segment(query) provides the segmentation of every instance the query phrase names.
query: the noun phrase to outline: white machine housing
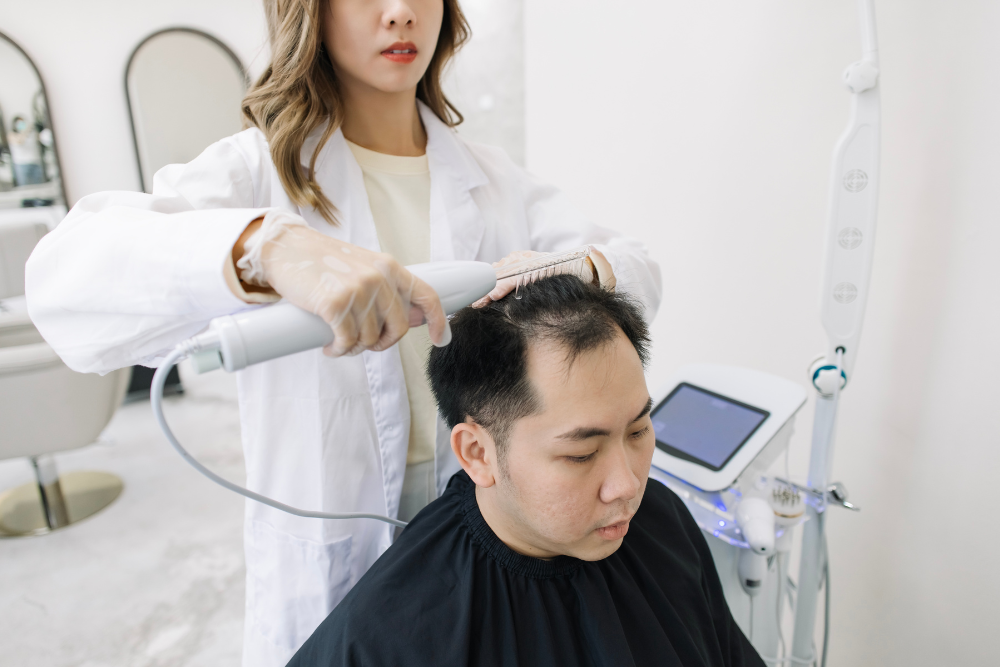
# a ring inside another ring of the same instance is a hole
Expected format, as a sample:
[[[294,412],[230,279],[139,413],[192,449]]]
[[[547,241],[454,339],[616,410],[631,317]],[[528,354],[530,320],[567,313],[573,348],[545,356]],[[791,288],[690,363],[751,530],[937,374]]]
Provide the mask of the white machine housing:
[[[654,452],[652,465],[704,491],[721,491],[734,485],[743,473],[749,469],[763,471],[787,445],[793,429],[793,417],[806,401],[806,391],[794,382],[755,370],[731,366],[708,364],[696,364],[682,367],[653,394],[654,405],[653,414],[681,384],[689,385],[768,413],[762,422],[718,471],[668,453],[658,445]]]

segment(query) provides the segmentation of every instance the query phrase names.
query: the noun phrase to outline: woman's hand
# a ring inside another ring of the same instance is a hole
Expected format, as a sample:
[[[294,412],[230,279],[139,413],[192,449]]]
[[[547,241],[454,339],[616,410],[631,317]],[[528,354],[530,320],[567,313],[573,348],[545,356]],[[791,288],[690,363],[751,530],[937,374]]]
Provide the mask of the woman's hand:
[[[262,245],[260,256],[264,279],[277,293],[292,303],[321,317],[333,327],[335,340],[322,351],[329,356],[353,355],[365,350],[382,351],[395,344],[412,327],[428,322],[431,341],[440,346],[450,342],[450,330],[438,296],[429,285],[414,276],[389,255],[370,251],[329,237],[304,225],[286,225]]]

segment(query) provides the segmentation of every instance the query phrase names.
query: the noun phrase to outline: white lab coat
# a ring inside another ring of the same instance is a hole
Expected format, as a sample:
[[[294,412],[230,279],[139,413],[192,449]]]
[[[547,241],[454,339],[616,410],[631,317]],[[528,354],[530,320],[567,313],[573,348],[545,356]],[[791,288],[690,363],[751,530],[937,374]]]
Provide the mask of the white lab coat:
[[[313,210],[293,205],[282,188],[262,133],[252,128],[214,144],[189,164],[165,166],[155,177],[153,195],[125,192],[99,193],[83,198],[53,232],[42,239],[26,267],[28,311],[41,333],[73,370],[104,373],[131,364],[156,365],[175,344],[203,330],[210,319],[249,307],[228,290],[221,270],[244,226],[270,208],[280,207],[302,215],[315,230],[374,251],[380,249],[361,170],[338,129],[317,159],[317,181],[338,211],[339,226],[332,226]],[[329,512],[368,512],[396,516],[406,462],[409,428],[408,401],[398,349],[331,360],[317,349],[253,366],[237,374],[247,487],[290,505]],[[553,251],[593,243],[612,264],[618,287],[641,299],[651,320],[661,298],[659,270],[640,242],[585,222],[556,189],[536,181],[498,149],[466,142],[421,105],[431,177],[430,260],[497,260],[515,250]],[[391,527],[371,520],[334,521],[298,518],[248,500],[244,519],[247,578],[244,665],[275,667],[285,662],[390,544]],[[449,446],[449,431],[441,422],[437,434],[436,478],[440,492],[458,466]],[[302,150],[302,165],[307,165],[319,131]]]

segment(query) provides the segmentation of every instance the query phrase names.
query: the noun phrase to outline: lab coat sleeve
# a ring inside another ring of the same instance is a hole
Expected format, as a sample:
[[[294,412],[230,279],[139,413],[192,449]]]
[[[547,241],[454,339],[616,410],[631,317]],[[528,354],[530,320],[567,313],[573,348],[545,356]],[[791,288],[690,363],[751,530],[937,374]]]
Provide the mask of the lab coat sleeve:
[[[29,315],[42,335],[69,367],[76,371],[105,373],[131,364],[154,366],[179,342],[201,331],[212,318],[249,307],[227,287],[223,270],[235,243],[247,224],[268,210],[254,207],[254,179],[244,153],[230,139],[213,144],[188,165],[167,165],[154,176],[153,194],[108,191],[81,198],[58,227],[42,239],[26,264],[26,293]]]
[[[624,291],[641,302],[647,322],[652,322],[658,309],[662,293],[661,276],[658,264],[650,257],[645,244],[637,239],[625,236],[615,231],[589,222],[570,202],[567,196],[557,189],[522,171],[522,194],[524,198],[531,238],[531,250],[549,252],[563,250],[582,245],[591,245],[601,252],[611,265],[617,282],[616,290]]]

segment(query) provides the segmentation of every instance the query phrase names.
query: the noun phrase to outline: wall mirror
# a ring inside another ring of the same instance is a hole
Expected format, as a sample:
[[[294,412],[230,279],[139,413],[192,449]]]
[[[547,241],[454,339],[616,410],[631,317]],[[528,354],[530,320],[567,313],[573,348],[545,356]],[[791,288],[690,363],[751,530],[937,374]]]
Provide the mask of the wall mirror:
[[[24,51],[6,35],[0,32],[0,210],[30,207],[53,206],[65,206],[65,198],[54,133],[52,128],[45,89],[36,67]]]
[[[197,30],[171,27],[147,37],[135,49],[128,62],[125,84],[142,187],[145,192],[152,192],[153,175],[164,165],[189,162],[211,144],[242,129],[240,105],[247,89],[246,70],[232,51],[216,38]]]

